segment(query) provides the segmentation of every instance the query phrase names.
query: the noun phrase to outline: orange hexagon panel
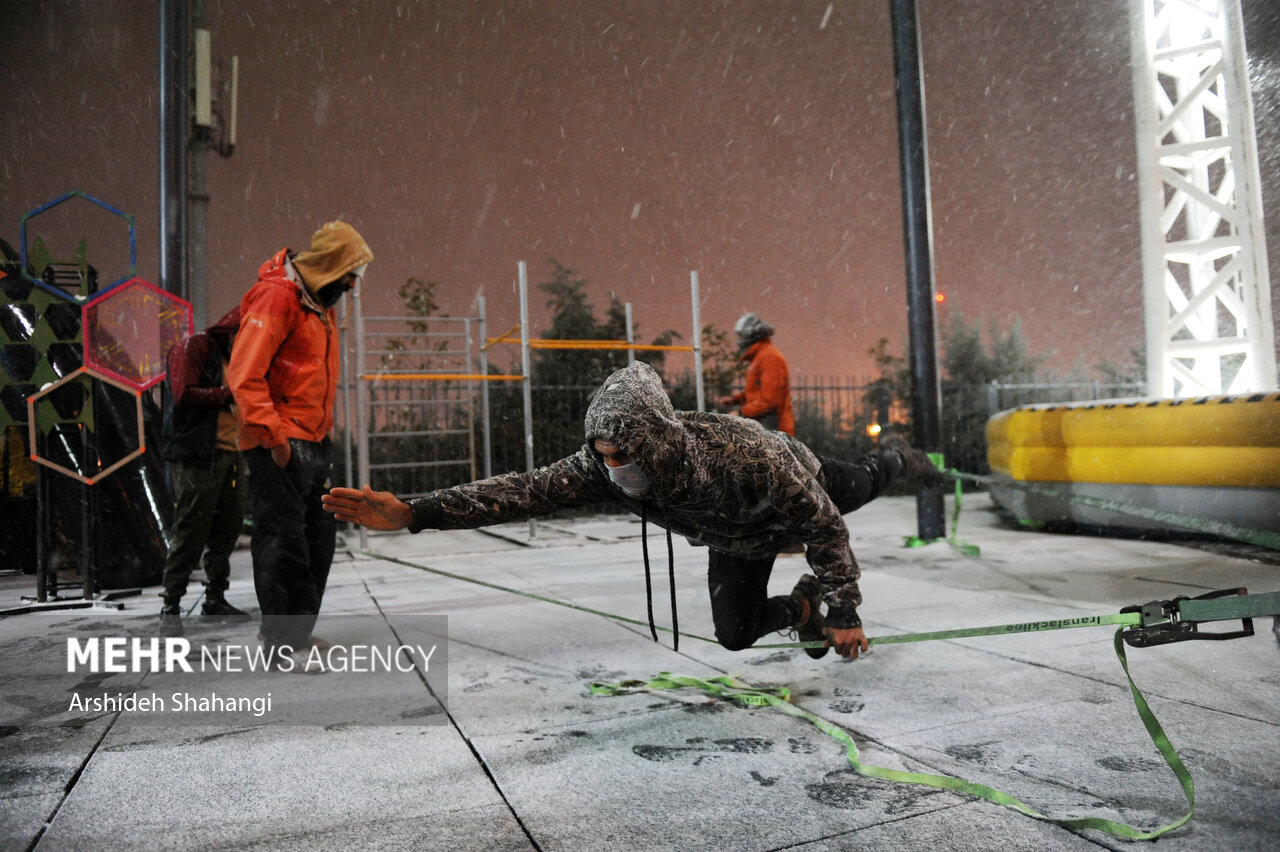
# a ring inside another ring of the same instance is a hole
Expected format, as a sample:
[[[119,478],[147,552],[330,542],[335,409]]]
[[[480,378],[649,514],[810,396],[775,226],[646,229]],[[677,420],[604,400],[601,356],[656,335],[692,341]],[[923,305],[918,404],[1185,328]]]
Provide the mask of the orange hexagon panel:
[[[57,381],[46,385],[27,399],[30,455],[33,461],[90,485],[94,484],[146,452],[142,390],[81,366]],[[132,414],[136,429],[136,442],[127,428],[109,437],[93,425],[108,408],[116,412],[116,419],[124,420],[131,397],[133,409]]]
[[[194,329],[190,303],[140,278],[135,277],[98,295],[83,307],[84,364],[101,373],[114,377],[139,390],[146,390],[164,378],[169,348]]]

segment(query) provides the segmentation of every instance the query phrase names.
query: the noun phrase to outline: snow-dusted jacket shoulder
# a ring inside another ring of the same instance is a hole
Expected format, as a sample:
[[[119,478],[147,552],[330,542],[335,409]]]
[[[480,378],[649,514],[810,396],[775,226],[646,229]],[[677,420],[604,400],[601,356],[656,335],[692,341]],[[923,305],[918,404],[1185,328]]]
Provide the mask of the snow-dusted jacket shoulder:
[[[849,533],[840,513],[825,491],[820,462],[808,448],[786,433],[770,431],[752,420],[712,413],[676,412],[651,367],[638,362],[613,374],[596,393],[585,417],[586,444],[575,454],[530,473],[513,473],[443,490],[410,501],[413,519],[410,530],[470,528],[536,517],[562,508],[607,503],[619,505],[698,544],[746,558],[770,557],[789,545],[804,542],[809,563],[823,585],[830,623],[840,627],[845,614],[854,617],[861,598],[857,581],[860,573],[849,544]],[[629,456],[650,481],[649,492],[632,498],[610,481],[603,459],[592,447],[597,437],[613,443]]]

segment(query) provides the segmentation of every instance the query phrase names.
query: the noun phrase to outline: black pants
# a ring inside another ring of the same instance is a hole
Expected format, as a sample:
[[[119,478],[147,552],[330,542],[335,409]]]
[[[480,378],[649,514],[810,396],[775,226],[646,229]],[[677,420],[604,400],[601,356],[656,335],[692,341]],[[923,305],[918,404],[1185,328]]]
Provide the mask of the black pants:
[[[171,539],[162,574],[164,604],[178,604],[185,593],[193,568],[202,567],[206,577],[206,600],[221,599],[229,584],[230,556],[243,527],[242,479],[240,472],[240,453],[217,449],[210,464],[173,460],[171,467],[175,493],[174,521],[171,528]]]
[[[759,558],[744,558],[711,549],[709,553],[708,586],[716,639],[727,649],[736,651],[750,647],[762,636],[791,627],[798,619],[800,614],[788,596],[769,597],[767,590],[776,555]],[[855,464],[821,458],[827,493],[842,514],[853,511],[876,497],[890,481],[900,473],[900,468],[888,464],[875,452]]]
[[[297,650],[306,647],[319,612],[336,544],[336,519],[322,508],[321,495],[327,491],[331,464],[331,441],[315,443],[290,439],[292,457],[288,466],[282,470],[273,461],[270,450],[258,447],[244,453],[249,467],[253,522],[251,546],[255,586],[261,611],[264,643],[269,649],[285,645]]]

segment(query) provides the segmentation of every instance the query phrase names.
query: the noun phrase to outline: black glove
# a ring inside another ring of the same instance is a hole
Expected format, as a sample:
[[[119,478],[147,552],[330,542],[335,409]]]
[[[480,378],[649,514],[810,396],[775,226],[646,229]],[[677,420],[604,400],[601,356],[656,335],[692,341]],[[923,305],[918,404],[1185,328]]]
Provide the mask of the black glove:
[[[927,454],[921,450],[912,447],[899,434],[891,433],[880,439],[880,451],[897,453],[901,460],[903,478],[908,482],[921,486],[934,486],[944,484],[947,480],[945,474],[937,468]]]

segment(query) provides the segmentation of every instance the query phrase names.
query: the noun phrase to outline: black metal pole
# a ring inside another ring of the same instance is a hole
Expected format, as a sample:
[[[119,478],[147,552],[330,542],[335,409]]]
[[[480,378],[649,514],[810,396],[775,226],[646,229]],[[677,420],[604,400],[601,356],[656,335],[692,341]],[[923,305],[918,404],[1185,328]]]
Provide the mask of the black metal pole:
[[[939,452],[941,447],[939,370],[937,352],[927,150],[922,69],[918,41],[918,16],[914,0],[890,0],[898,117],[906,263],[910,358],[912,378],[913,438],[915,445],[928,452]],[[926,541],[945,537],[945,514],[941,487],[922,488],[917,499],[918,536]]]
[[[56,596],[56,582],[50,583],[50,568],[52,561],[50,552],[51,546],[50,514],[52,502],[49,493],[48,470],[45,466],[36,464],[36,524],[37,528],[36,547],[36,568],[37,602],[42,603],[48,601],[51,585]],[[34,453],[37,449],[33,444],[31,449]]]
[[[189,46],[189,18],[187,0],[159,0],[159,234],[161,287],[168,292],[189,299],[189,284],[187,270],[187,145],[189,129],[188,68]]]

